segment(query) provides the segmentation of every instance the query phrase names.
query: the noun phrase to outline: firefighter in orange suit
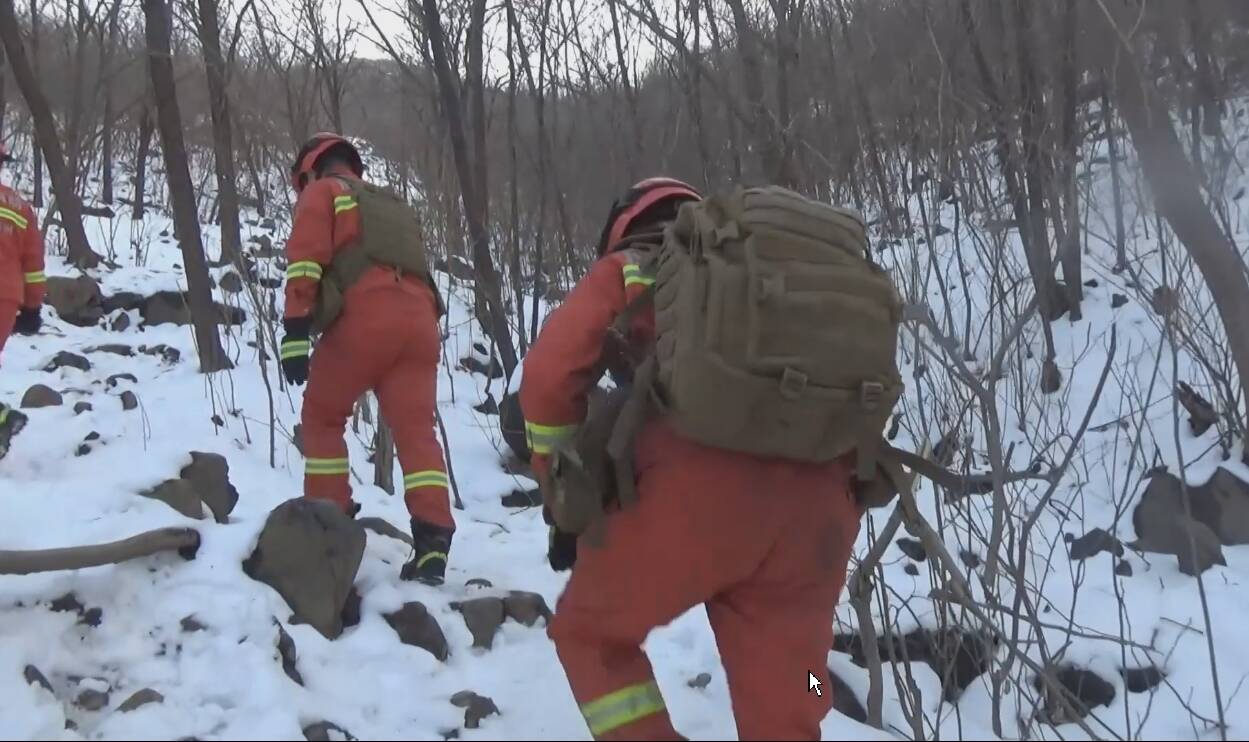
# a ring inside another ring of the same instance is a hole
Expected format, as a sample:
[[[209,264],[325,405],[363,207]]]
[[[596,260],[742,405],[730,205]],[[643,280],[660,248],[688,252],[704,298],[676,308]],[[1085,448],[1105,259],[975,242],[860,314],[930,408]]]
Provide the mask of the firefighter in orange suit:
[[[575,548],[568,538],[553,531],[550,559],[556,569],[576,561],[549,630],[586,724],[596,739],[678,739],[642,645],[651,630],[704,603],[724,664],[738,730],[742,739],[819,739],[821,722],[831,708],[831,693],[808,693],[808,671],[822,675],[833,643],[832,619],[859,526],[860,510],[850,487],[851,468],[842,462],[811,464],[754,457],[699,445],[678,436],[660,419],[650,419],[635,442],[636,504],[608,512],[601,545]],[[624,237],[671,222],[680,203],[701,197],[690,185],[657,177],[635,185],[613,208],[599,244],[600,258],[550,318],[526,360],[521,399],[538,477],[545,478],[552,444],[575,433],[586,412],[587,392],[596,384],[603,365],[604,341],[617,315],[650,283],[628,250],[616,251]],[[630,340],[643,347],[653,341],[654,315],[640,311],[630,330]]]
[[[44,253],[43,239],[33,209],[15,190],[0,183],[0,353],[12,332],[27,335],[37,334],[42,324],[40,311],[45,294]],[[0,460],[7,455],[13,437],[24,428],[28,417],[0,402]],[[9,150],[0,143],[0,167],[12,160]]]
[[[357,399],[368,390],[376,392],[382,413],[392,429],[404,476],[405,502],[410,513],[415,552],[400,576],[436,585],[443,582],[455,525],[449,507],[443,452],[435,434],[436,372],[439,359],[438,300],[426,279],[374,264],[344,293],[342,314],[321,334],[313,354],[310,332],[322,278],[338,255],[357,248],[364,227],[353,184],[360,183],[364,169],[358,150],[337,134],[317,134],[300,150],[292,169],[292,182],[299,195],[292,230],[286,249],[288,259],[282,366],[287,379],[297,386],[307,381],[301,420],[305,457],[304,496],[332,501],[353,516],[360,507],[351,500],[345,426]]]

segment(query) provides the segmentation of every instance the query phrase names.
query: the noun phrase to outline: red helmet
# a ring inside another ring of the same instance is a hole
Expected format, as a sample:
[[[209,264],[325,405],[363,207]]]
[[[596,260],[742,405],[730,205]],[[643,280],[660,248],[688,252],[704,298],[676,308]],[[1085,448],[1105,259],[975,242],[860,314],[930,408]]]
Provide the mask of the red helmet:
[[[309,176],[313,173],[320,158],[333,149],[342,148],[350,161],[351,168],[358,177],[364,174],[364,166],[358,150],[350,141],[338,134],[327,132],[322,132],[315,135],[306,142],[297,154],[291,170],[292,186],[300,193],[309,181]]]
[[[601,235],[598,247],[599,256],[607,254],[622,240],[632,223],[645,212],[659,204],[673,200],[686,201],[691,200],[695,201],[702,200],[701,194],[692,186],[679,180],[665,177],[656,177],[643,180],[632,186],[623,197],[614,203]]]

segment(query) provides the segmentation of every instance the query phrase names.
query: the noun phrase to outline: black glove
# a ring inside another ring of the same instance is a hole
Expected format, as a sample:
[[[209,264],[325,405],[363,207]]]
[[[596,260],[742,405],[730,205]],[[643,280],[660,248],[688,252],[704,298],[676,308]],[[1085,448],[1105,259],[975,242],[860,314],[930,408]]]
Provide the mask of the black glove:
[[[38,333],[42,326],[42,319],[39,307],[31,308],[22,307],[18,314],[14,326],[15,331],[22,335],[34,335]]]
[[[571,569],[575,564],[577,556],[577,536],[561,532],[557,527],[551,525],[549,533],[548,560],[553,570],[559,572]]]
[[[308,380],[311,345],[309,338],[311,319],[303,316],[303,318],[289,318],[284,321],[285,334],[280,348],[281,366],[285,377],[290,384],[297,386],[303,385]]]

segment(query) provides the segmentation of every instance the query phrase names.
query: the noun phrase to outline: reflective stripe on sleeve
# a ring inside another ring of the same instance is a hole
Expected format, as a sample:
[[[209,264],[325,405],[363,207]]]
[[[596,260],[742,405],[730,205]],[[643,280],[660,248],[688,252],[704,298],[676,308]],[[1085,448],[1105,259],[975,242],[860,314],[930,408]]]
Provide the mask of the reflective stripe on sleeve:
[[[549,426],[526,422],[526,431],[528,443],[532,452],[545,455],[551,453],[555,445],[574,436],[579,429],[579,425]]]

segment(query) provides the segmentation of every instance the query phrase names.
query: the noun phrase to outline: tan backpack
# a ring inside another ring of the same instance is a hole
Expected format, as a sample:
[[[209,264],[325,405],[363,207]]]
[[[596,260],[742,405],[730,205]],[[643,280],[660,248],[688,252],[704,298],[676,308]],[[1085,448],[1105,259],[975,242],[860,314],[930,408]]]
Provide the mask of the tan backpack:
[[[866,259],[866,230],[863,218],[854,211],[822,204],[781,187],[741,189],[730,196],[685,204],[654,260],[656,333],[655,376],[657,394],[667,418],[678,432],[699,443],[745,453],[808,462],[826,462],[856,451],[858,478],[873,480],[881,433],[903,389],[895,358],[903,304],[887,274]]]
[[[350,190],[350,194],[336,199],[336,208],[349,207],[353,199],[360,215],[361,233],[357,243],[339,252],[324,273],[313,317],[313,331],[319,333],[328,328],[342,311],[345,293],[374,265],[390,267],[402,273],[415,275],[424,279],[434,293],[440,317],[446,310],[428,267],[424,234],[418,214],[412,206],[390,189],[360,181],[340,179]]]
[[[615,392],[611,403],[593,406],[580,435],[555,449],[549,505],[557,525],[567,533],[582,533],[600,518],[608,502],[627,507],[635,500],[632,441],[648,416],[661,413],[685,437],[710,446],[751,454],[807,462],[826,462],[854,452],[859,501],[866,507],[882,507],[912,481],[881,434],[903,389],[896,362],[897,337],[903,303],[886,273],[866,260],[866,228],[858,213],[820,203],[780,187],[763,187],[683,205],[658,248],[629,247],[643,281],[653,277],[653,285],[617,316],[606,352],[619,352],[633,317],[654,305],[656,345],[637,365],[627,396]]]

